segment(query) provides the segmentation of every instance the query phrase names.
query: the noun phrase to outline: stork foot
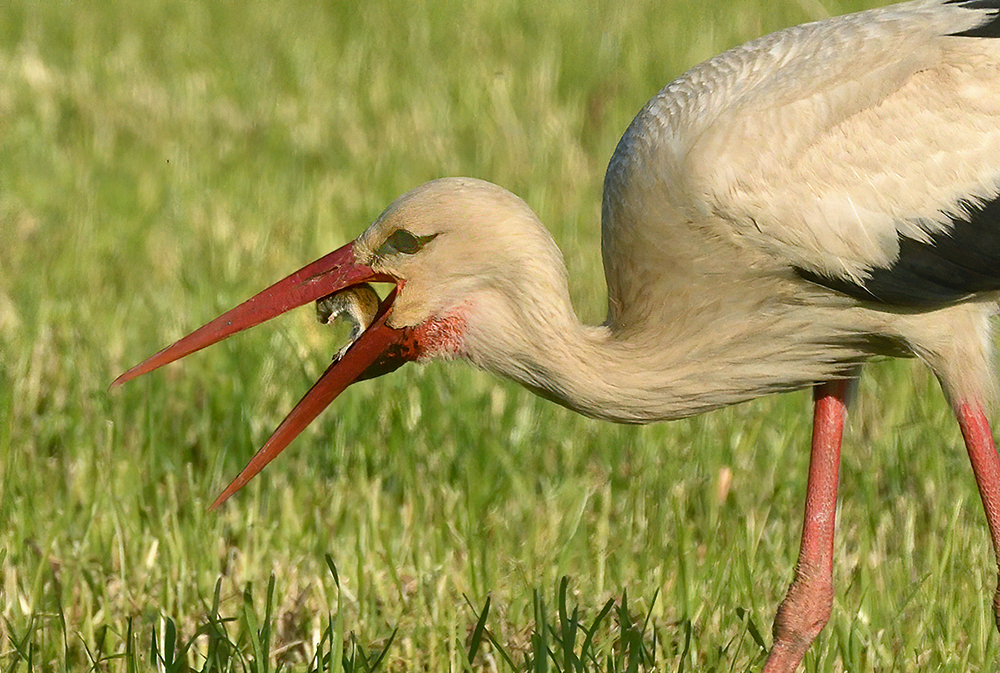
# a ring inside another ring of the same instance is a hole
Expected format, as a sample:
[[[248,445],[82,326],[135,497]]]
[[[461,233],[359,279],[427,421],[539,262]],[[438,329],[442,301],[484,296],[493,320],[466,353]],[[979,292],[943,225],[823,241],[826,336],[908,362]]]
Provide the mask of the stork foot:
[[[956,414],[965,442],[983,504],[994,550],[994,556],[998,570],[998,585],[994,594],[993,609],[997,627],[1000,632],[1000,460],[988,421],[983,410],[983,405],[976,401],[959,403],[955,405]]]
[[[778,610],[775,619],[773,629],[774,642],[763,673],[791,673],[795,670],[808,648],[829,620],[832,611],[833,587],[829,575],[818,569],[800,564],[796,570],[796,576]]]
[[[840,449],[851,379],[841,379],[817,385],[814,390],[814,425],[801,545],[794,580],[777,612],[773,628],[774,642],[763,673],[794,673],[811,643],[830,619],[833,599],[832,566]]]

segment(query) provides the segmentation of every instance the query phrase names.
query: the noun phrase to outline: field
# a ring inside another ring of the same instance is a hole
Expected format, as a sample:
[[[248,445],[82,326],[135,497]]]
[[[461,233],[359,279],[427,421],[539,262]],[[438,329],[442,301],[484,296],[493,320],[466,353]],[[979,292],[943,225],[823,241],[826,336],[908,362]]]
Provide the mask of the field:
[[[775,608],[791,579],[798,547],[810,432],[809,392],[774,397],[685,421],[627,428],[581,418],[512,384],[457,364],[410,365],[387,377],[352,387],[251,485],[215,513],[206,509],[340,348],[338,339],[307,307],[111,392],[107,386],[120,372],[289,272],[352,239],[397,195],[433,177],[466,174],[500,183],[523,197],[546,222],[565,254],[577,309],[587,321],[602,321],[605,301],[599,250],[599,203],[604,167],[624,127],[647,99],[684,69],[728,47],[782,27],[862,7],[832,0],[673,0],[591,3],[441,2],[140,1],[85,3],[7,0],[0,19],[0,671],[166,670],[587,670],[742,671],[760,669]],[[915,362],[876,362],[865,371],[844,449],[832,620],[807,657],[805,671],[997,671],[998,639],[989,605],[996,576],[984,518],[960,436],[934,379]]]

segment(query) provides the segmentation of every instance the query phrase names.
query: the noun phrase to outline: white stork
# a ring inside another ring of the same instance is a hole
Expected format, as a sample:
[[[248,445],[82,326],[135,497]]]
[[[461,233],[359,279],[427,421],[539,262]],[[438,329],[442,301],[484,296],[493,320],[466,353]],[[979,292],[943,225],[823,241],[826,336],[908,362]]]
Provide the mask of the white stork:
[[[395,288],[372,311],[352,310],[363,331],[296,406],[216,505],[245,484],[350,383],[390,372],[407,361],[459,356],[585,415],[626,424],[676,419],[771,393],[814,386],[815,418],[802,544],[793,582],[775,617],[773,646],[764,671],[793,671],[830,616],[832,601],[832,550],[840,446],[849,386],[868,357],[883,355],[920,357],[937,376],[956,414],[975,473],[995,551],[1000,543],[1000,465],[985,412],[996,399],[991,322],[1000,298],[1000,33],[1000,0],[921,0],[789,28],[728,51],[689,70],[650,100],[624,133],[611,159],[603,186],[602,248],[609,295],[607,320],[599,326],[582,326],[571,306],[561,253],[529,207],[513,194],[486,182],[464,178],[436,180],[399,197],[356,240],[298,271],[120,376],[117,385],[299,305],[323,298],[326,314],[363,304],[368,281],[395,283]],[[1000,593],[993,608],[1000,620]]]

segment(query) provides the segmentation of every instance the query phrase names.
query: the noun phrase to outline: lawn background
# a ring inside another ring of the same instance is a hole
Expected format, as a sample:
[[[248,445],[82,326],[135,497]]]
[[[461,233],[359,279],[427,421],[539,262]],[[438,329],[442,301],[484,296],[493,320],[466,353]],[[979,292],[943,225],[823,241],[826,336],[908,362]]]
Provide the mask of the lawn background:
[[[214,593],[234,647],[231,666],[307,667],[326,629],[377,653],[398,630],[380,666],[388,670],[464,670],[478,617],[490,598],[486,627],[521,666],[535,642],[557,615],[538,615],[538,597],[554,612],[561,577],[569,577],[567,602],[591,623],[608,600],[627,596],[655,670],[724,671],[759,669],[763,655],[749,624],[770,644],[770,625],[796,558],[808,456],[810,400],[807,392],[774,397],[684,421],[632,429],[584,419],[512,385],[458,364],[409,365],[391,376],[352,387],[260,477],[216,513],[205,509],[323,369],[340,344],[307,307],[112,392],[106,386],[123,370],[272,282],[354,237],[397,195],[435,176],[469,175],[494,181],[521,195],[548,225],[567,258],[574,302],[585,321],[600,322],[605,302],[599,251],[600,186],[607,160],[629,120],[649,97],[686,68],[738,43],[789,25],[861,8],[861,2],[742,0],[571,3],[464,0],[344,3],[110,0],[105,2],[7,0],[0,17],[0,670],[119,670],[150,667],[154,634],[161,659],[172,625],[193,648],[185,661],[201,669],[211,637],[193,638],[215,616]],[[984,520],[962,443],[935,381],[915,362],[882,362],[867,369],[844,448],[833,618],[806,659],[806,671],[996,671],[998,639],[989,606],[995,578]],[[484,643],[471,667],[510,669],[496,647]],[[254,614],[270,627],[271,655],[254,654]],[[601,635],[601,668],[615,666],[616,635]],[[264,616],[264,594],[274,574],[274,612]],[[325,560],[337,564],[339,591]]]

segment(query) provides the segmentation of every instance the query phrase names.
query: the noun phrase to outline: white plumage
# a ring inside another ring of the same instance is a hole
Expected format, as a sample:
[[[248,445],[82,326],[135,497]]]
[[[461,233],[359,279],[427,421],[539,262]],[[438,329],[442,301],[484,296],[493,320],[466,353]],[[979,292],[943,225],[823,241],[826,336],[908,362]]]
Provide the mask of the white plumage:
[[[292,308],[372,280],[396,283],[368,327],[304,398],[216,504],[240,488],[351,382],[387,373],[409,360],[460,356],[586,415],[622,422],[646,422],[682,417],[773,392],[815,385],[816,413],[803,540],[794,582],[776,617],[774,646],[765,671],[792,671],[829,617],[832,601],[832,547],[840,441],[848,388],[864,359],[874,355],[915,356],[925,361],[941,381],[962,427],[996,549],[1000,540],[1000,465],[984,411],[996,398],[991,325],[1000,283],[1000,0],[923,0],[791,28],[740,46],[690,70],[653,97],[626,130],[607,168],[602,216],[602,244],[609,298],[608,319],[600,326],[581,325],[571,306],[561,253],[529,207],[506,190],[474,179],[447,179],[428,183],[399,198],[354,242],[295,273],[119,377],[118,384]]]
[[[996,126],[998,65],[994,41],[945,36],[981,22],[983,13],[934,1],[890,7],[797,27],[755,40],[699,65],[668,86],[646,106],[627,131],[611,163],[606,188],[626,199],[637,188],[661,189],[680,212],[696,221],[724,219],[722,236],[742,236],[781,259],[818,272],[863,278],[867,269],[895,259],[897,233],[918,236],[946,228],[938,211],[956,213],[960,199],[990,198],[997,193],[1000,132]],[[612,229],[605,232],[614,241],[619,234]]]

